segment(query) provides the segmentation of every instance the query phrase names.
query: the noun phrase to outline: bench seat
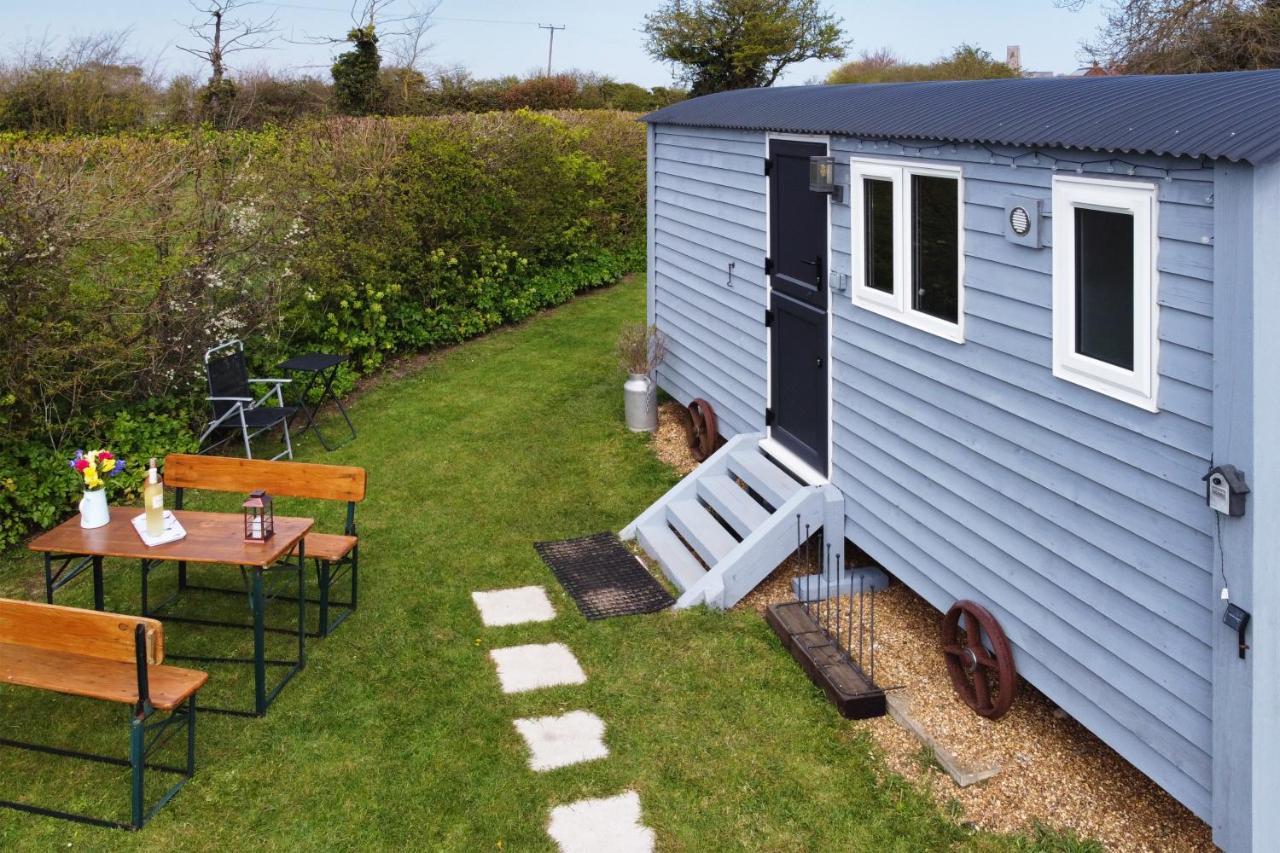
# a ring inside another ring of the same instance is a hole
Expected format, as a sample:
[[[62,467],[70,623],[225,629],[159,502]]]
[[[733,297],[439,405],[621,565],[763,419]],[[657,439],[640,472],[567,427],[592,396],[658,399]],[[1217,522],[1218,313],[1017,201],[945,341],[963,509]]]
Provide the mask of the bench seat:
[[[319,533],[311,532],[304,537],[305,556],[309,558],[337,562],[343,559],[354,549],[358,542],[358,537],[348,535]]]
[[[107,701],[134,704],[138,702],[137,669],[134,663],[0,642],[0,682]],[[164,711],[173,711],[200,689],[208,680],[208,673],[163,665],[147,666],[150,699],[153,706]]]

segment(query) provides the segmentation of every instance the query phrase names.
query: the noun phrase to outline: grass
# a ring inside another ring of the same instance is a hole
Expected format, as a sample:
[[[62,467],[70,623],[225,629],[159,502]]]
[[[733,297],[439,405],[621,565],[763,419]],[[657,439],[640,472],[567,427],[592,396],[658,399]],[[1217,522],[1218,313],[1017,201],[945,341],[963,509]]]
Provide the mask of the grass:
[[[255,848],[288,849],[414,847],[433,850],[551,850],[544,828],[550,805],[635,788],[662,850],[1070,850],[1074,842],[1039,830],[1022,838],[993,837],[967,830],[918,789],[887,772],[866,734],[834,714],[753,612],[689,611],[586,623],[537,558],[530,542],[620,528],[675,481],[640,437],[622,428],[622,396],[611,347],[621,323],[643,317],[644,284],[635,279],[443,354],[409,375],[383,382],[353,404],[359,439],[329,455],[304,438],[301,458],[368,467],[371,496],[361,508],[361,609],[329,639],[310,642],[308,665],[261,721],[209,715],[200,718],[200,773],[141,834],[122,833],[0,810],[0,848],[71,846],[129,849]],[[126,708],[4,687],[0,692],[0,736],[50,740],[124,753]],[[0,749],[0,799],[22,798],[120,816],[127,806],[125,773]],[[511,720],[582,708],[606,720],[609,759],[541,774],[531,772]],[[588,672],[587,685],[502,696],[486,653],[493,647],[550,640],[567,642]],[[530,584],[546,585],[560,615],[550,624],[483,629],[470,599],[470,591]],[[0,594],[36,597],[37,559],[18,551],[0,559]],[[248,646],[246,636],[173,625],[168,633],[170,651]],[[108,562],[108,607],[136,613],[136,565]],[[223,667],[211,680],[209,702],[247,700],[247,680]],[[284,503],[277,512],[316,512],[322,529],[338,530],[341,509]],[[88,604],[88,578],[64,591],[63,603]],[[239,583],[232,570],[214,569],[224,583]],[[243,607],[230,597],[213,607]]]

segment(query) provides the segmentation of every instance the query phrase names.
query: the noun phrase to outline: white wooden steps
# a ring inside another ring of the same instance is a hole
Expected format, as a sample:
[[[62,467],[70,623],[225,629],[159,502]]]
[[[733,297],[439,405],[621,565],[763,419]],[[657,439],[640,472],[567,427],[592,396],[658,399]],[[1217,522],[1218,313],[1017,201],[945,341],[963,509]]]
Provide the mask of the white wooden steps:
[[[623,540],[636,539],[647,554],[656,561],[681,593],[676,606],[682,608],[704,604],[716,608],[731,608],[797,549],[798,537],[807,528],[811,534],[826,524],[830,541],[843,541],[843,497],[831,484],[808,485],[786,471],[760,447],[762,434],[737,435],[619,533]]]

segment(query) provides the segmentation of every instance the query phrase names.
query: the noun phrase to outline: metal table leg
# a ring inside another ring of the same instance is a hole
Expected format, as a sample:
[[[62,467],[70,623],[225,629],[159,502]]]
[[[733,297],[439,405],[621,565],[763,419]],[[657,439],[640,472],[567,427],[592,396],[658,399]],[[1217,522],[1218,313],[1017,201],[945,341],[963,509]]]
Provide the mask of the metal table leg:
[[[265,651],[265,607],[263,583],[263,568],[255,567],[252,574],[251,606],[253,618],[254,648],[255,711],[258,716],[265,715],[267,708]]]
[[[93,582],[94,588],[94,609],[98,611],[105,611],[104,591],[103,560],[102,556],[94,555],[92,559]]]

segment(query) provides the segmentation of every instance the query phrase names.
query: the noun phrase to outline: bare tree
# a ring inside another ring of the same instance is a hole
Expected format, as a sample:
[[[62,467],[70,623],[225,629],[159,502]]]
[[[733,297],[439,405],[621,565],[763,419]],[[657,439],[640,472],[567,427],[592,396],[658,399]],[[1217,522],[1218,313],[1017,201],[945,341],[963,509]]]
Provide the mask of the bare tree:
[[[252,0],[189,0],[192,6],[202,16],[188,25],[188,31],[200,42],[198,46],[178,46],[182,50],[206,62],[210,68],[210,77],[204,91],[205,104],[212,116],[217,118],[225,115],[230,102],[234,97],[234,86],[226,79],[227,59],[231,54],[268,48],[277,38],[276,20],[273,14],[260,21],[238,16],[241,10],[257,4]]]
[[[1280,65],[1280,0],[1115,0],[1106,10],[1106,19],[1094,40],[1082,45],[1084,56],[1107,68],[1126,73],[1186,73],[1266,68]],[[1059,7],[1080,10],[1091,0],[1054,0]]]
[[[407,13],[398,19],[399,27],[388,34],[392,39],[387,48],[388,55],[394,65],[403,68],[423,71],[421,64],[433,44],[426,40],[427,32],[435,25],[432,19],[443,0],[434,0],[422,6],[412,5]]]

